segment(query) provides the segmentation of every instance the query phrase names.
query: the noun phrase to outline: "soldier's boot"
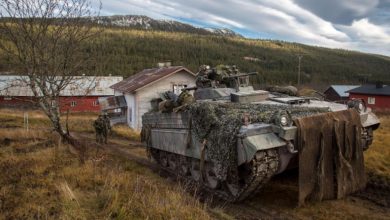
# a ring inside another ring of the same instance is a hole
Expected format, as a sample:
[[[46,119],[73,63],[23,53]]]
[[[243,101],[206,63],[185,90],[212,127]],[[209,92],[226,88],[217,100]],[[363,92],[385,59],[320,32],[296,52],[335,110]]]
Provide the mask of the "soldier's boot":
[[[99,143],[100,141],[99,133],[97,131],[96,133],[96,143]]]
[[[100,143],[103,144],[104,140],[103,134],[100,134]]]

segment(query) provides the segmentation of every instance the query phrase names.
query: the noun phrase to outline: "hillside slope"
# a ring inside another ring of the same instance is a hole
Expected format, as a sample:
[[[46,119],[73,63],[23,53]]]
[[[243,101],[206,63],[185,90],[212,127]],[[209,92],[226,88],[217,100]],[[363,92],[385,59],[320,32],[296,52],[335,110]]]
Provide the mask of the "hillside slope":
[[[229,29],[223,28],[206,28],[196,27],[192,25],[172,20],[160,20],[151,18],[147,16],[139,15],[116,15],[112,16],[104,16],[96,17],[92,18],[92,21],[102,26],[115,27],[128,28],[142,30],[167,31],[168,32],[181,32],[198,34],[207,35],[212,35],[232,37],[242,37],[241,35]]]
[[[233,37],[227,37],[189,33],[165,32],[159,31],[137,30],[125,28],[110,28],[106,27],[99,38],[85,45],[86,54],[96,59],[96,64],[91,64],[86,70],[87,74],[106,75],[111,74],[116,75],[129,76],[145,68],[155,67],[158,61],[170,60],[176,65],[183,65],[196,72],[201,64],[215,65],[222,64],[236,64],[244,71],[255,71],[260,72],[253,82],[257,84],[279,84],[296,83],[298,68],[298,54],[303,55],[301,67],[303,83],[314,85],[327,85],[331,83],[358,83],[367,79],[372,82],[379,80],[390,81],[390,57],[343,50],[338,50],[270,40],[257,40]],[[14,71],[16,67],[9,58],[0,54],[0,71]]]

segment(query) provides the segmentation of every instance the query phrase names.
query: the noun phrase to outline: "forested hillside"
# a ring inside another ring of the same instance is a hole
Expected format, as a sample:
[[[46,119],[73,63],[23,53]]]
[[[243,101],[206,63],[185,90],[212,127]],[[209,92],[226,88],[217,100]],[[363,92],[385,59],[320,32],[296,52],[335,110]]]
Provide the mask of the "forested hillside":
[[[296,83],[298,68],[298,55],[303,55],[301,66],[303,83],[315,85],[327,85],[331,83],[358,83],[365,78],[372,82],[379,80],[390,81],[390,58],[388,57],[343,50],[338,50],[309,46],[300,44],[265,40],[255,40],[235,37],[231,38],[219,36],[155,31],[135,30],[123,28],[106,28],[99,38],[85,45],[85,53],[97,60],[88,67],[87,73],[93,75],[116,75],[129,76],[145,68],[155,67],[158,61],[172,60],[173,65],[183,65],[196,72],[200,64],[216,65],[221,64],[237,64],[242,71],[258,71],[258,76],[253,81],[258,84],[279,84]],[[15,71],[15,66],[6,56],[0,55],[0,71]]]

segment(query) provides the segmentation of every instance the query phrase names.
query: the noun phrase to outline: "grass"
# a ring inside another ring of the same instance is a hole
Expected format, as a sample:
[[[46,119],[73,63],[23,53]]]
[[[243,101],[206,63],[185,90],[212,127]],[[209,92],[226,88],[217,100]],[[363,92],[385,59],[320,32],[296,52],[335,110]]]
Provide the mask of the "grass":
[[[89,159],[84,166],[80,166],[76,156],[70,153],[66,145],[57,146],[57,142],[53,142],[43,148],[37,147],[37,142],[25,143],[24,139],[13,140],[8,146],[0,147],[0,200],[0,218],[11,219],[37,218],[64,219],[106,219],[110,218],[123,219],[210,219],[205,206],[185,191],[185,186],[172,182],[168,185],[161,177],[147,169],[127,160],[116,158],[103,152],[95,156],[94,151],[89,151]],[[15,134],[9,131],[5,132],[1,128],[0,133],[3,137],[11,134],[13,137],[20,135],[30,138],[40,136],[41,132],[30,132],[15,130]],[[51,134],[45,134],[47,138]],[[55,140],[55,136],[50,138]]]
[[[21,128],[25,127],[24,120],[24,113],[28,114],[28,121],[29,129],[33,130],[40,129],[50,129],[51,123],[47,117],[43,112],[36,110],[32,110],[25,112],[20,110],[10,109],[0,109],[0,119],[1,123],[0,128]],[[93,122],[97,117],[97,113],[70,113],[68,123],[70,131],[79,132],[94,132],[93,126]],[[62,123],[65,129],[66,113],[62,113]]]
[[[374,141],[372,145],[364,154],[365,156],[365,163],[368,171],[373,172],[381,176],[386,177],[390,179],[390,115],[381,115],[380,117],[381,123],[380,127],[374,133]]]
[[[140,141],[140,133],[132,129],[125,125],[117,125],[112,128],[112,133],[114,136],[122,138],[127,140],[136,141]]]
[[[97,155],[95,149],[89,149],[87,153],[88,159],[84,165],[80,165],[77,156],[73,154],[70,146],[59,143],[59,139],[55,133],[50,132],[46,119],[38,112],[30,112],[30,131],[23,128],[23,112],[1,110],[0,115],[1,129],[0,127],[0,219],[111,219],[211,219],[210,215],[207,211],[207,206],[185,191],[186,187],[174,182],[169,182],[150,170],[131,161],[110,154],[102,150]],[[95,115],[70,115],[69,120],[72,126],[82,125],[79,131],[92,131],[85,122],[94,120]],[[120,135],[132,134],[136,138],[136,132],[120,127],[113,130]]]
[[[297,193],[291,178],[274,178],[262,191],[258,196],[243,203],[213,207],[209,204],[200,202],[197,198],[186,190],[186,186],[172,180],[161,177],[149,169],[131,161],[102,150],[97,154],[95,149],[88,149],[86,163],[81,165],[69,146],[58,142],[59,138],[48,129],[48,122],[40,112],[30,112],[30,129],[28,133],[23,127],[23,112],[0,109],[0,219],[143,219],[228,219],[245,216],[254,210],[268,209],[275,214],[282,213],[297,219],[334,219],[338,218],[361,219],[386,219],[389,215],[389,210],[364,200],[352,197],[340,200],[327,201],[296,208]],[[375,140],[372,146],[364,153],[367,170],[379,177],[390,177],[390,115],[381,114],[381,127],[374,133]],[[92,124],[86,123],[93,121],[97,115],[91,114],[71,114],[69,118],[70,125],[77,131],[92,132]],[[126,144],[130,140],[138,140],[139,134],[123,126],[113,127],[114,141]],[[140,156],[146,154],[142,148],[128,149]]]

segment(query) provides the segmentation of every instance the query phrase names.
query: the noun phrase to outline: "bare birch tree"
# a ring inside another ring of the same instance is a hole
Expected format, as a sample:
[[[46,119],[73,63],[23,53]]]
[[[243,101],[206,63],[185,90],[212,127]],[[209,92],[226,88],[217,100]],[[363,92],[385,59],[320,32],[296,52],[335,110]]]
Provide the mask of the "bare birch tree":
[[[21,79],[25,85],[28,85],[35,97],[37,103],[51,121],[54,130],[65,140],[77,148],[78,143],[66,130],[61,122],[59,97],[66,87],[75,82],[75,76],[80,76],[91,59],[82,49],[82,44],[87,41],[97,36],[99,32],[90,20],[95,16],[98,16],[101,6],[96,10],[94,10],[89,0],[0,0],[0,51],[7,54],[14,62],[16,67],[13,71],[28,76]]]

